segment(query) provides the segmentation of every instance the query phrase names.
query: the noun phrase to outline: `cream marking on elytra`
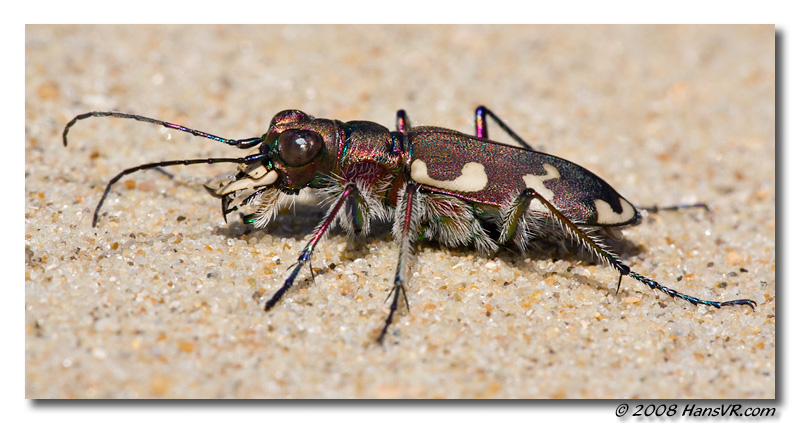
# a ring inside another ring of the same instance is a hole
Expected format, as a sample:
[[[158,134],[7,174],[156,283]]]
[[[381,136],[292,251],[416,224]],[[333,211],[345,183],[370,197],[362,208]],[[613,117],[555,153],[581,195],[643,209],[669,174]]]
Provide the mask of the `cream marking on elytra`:
[[[532,189],[544,197],[548,202],[552,202],[555,195],[552,190],[546,188],[544,184],[545,181],[560,178],[560,174],[556,167],[549,164],[544,164],[543,166],[546,173],[545,175],[526,174],[522,178],[528,188]],[[535,208],[539,206],[534,203],[539,203],[531,201],[531,208]]]
[[[619,214],[613,210],[610,204],[600,199],[595,199],[595,206],[597,213],[597,224],[617,224],[630,221],[635,216],[635,210],[633,206],[623,198],[619,198],[620,203],[622,206],[622,210]]]
[[[278,173],[274,170],[272,170],[257,179],[239,179],[221,187],[215,191],[215,194],[219,196],[223,196],[236,191],[250,188],[254,189],[263,186],[268,186],[274,183],[278,178]]]
[[[483,165],[479,163],[473,162],[466,163],[461,170],[461,175],[454,180],[437,180],[430,177],[427,171],[427,165],[423,161],[418,159],[413,161],[411,165],[411,179],[417,183],[430,186],[441,189],[463,192],[477,192],[482,190],[488,185],[488,176]]]

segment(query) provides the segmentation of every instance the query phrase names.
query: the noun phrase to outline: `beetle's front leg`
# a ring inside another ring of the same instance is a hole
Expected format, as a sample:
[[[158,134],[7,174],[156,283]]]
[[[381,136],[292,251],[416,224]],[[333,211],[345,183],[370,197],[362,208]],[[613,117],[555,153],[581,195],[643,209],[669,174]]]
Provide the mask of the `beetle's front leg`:
[[[422,211],[417,184],[410,182],[404,187],[401,199],[396,209],[393,225],[393,234],[395,238],[400,240],[400,252],[392,290],[387,298],[392,297],[392,301],[389,313],[377,341],[381,345],[399,304],[401,294],[408,309],[408,303],[405,290],[405,283],[408,278],[413,245],[412,241],[416,239],[420,229],[420,222]]]
[[[281,298],[284,294],[293,284],[299,272],[305,263],[309,261],[317,244],[328,229],[329,229],[340,210],[350,197],[359,195],[359,191],[354,183],[348,183],[344,188],[336,202],[332,205],[323,221],[317,227],[314,235],[298,258],[298,260],[292,272],[285,282],[265,304],[265,311],[270,310]]]

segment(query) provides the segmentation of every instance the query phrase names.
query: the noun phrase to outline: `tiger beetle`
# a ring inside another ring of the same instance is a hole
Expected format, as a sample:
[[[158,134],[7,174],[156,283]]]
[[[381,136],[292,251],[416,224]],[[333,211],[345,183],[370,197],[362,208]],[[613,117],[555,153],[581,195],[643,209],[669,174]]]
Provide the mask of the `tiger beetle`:
[[[717,307],[746,304],[755,310],[756,303],[748,298],[719,302],[688,296],[631,270],[603,241],[609,237],[618,238],[619,228],[641,223],[640,211],[601,178],[578,165],[558,157],[534,150],[489,109],[480,105],[475,112],[475,137],[449,129],[427,126],[412,127],[404,110],[397,111],[395,132],[370,121],[342,121],[316,118],[297,110],[285,110],[274,116],[266,133],[257,138],[229,139],[139,115],[116,112],[90,112],[76,116],[65,126],[62,139],[66,147],[68,131],[77,121],[91,117],[111,117],[133,119],[163,126],[244,149],[255,149],[244,157],[173,160],[144,164],[122,171],[109,181],[94,212],[92,226],[96,226],[100,209],[112,186],[125,175],[147,169],[196,164],[237,163],[237,169],[204,185],[211,195],[220,199],[223,217],[245,206],[255,212],[243,217],[245,223],[264,228],[288,200],[305,188],[317,190],[331,201],[328,211],[303,250],[287,279],[265,304],[265,311],[274,307],[293,284],[302,268],[310,259],[323,234],[337,224],[352,238],[369,233],[373,221],[393,221],[392,233],[401,245],[391,293],[391,306],[377,341],[382,344],[402,298],[408,308],[406,293],[414,242],[421,240],[435,240],[449,248],[473,245],[482,253],[495,253],[500,245],[514,243],[523,252],[535,238],[570,239],[619,273],[618,290],[623,275],[692,304]],[[491,141],[488,137],[487,116],[520,145],[512,146]]]

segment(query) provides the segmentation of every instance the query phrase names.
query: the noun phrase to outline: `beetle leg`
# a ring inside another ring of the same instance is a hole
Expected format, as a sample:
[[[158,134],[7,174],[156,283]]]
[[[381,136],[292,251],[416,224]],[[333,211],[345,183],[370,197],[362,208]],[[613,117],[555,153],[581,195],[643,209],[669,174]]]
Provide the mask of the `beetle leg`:
[[[393,226],[393,234],[395,238],[400,240],[400,252],[393,287],[389,294],[392,299],[389,313],[377,341],[381,345],[398,307],[401,294],[408,309],[409,308],[404,284],[408,279],[409,270],[412,253],[413,241],[417,238],[420,228],[419,224],[422,212],[422,207],[417,190],[417,184],[410,182],[406,184],[396,210]]]
[[[581,229],[565,216],[554,206],[540,194],[531,188],[527,188],[522,192],[521,197],[529,197],[538,201],[547,208],[549,212],[564,231],[578,241],[583,247],[619,272],[622,276],[630,274],[630,268],[619,260],[613,252],[606,246],[602,242],[599,238],[592,236],[585,231]]]
[[[653,213],[657,213],[661,211],[673,211],[692,208],[700,208],[704,209],[708,213],[710,213],[710,207],[705,203],[696,203],[692,204],[681,204],[670,206],[660,206],[656,205],[649,207],[637,207],[638,210],[644,210]]]
[[[339,214],[336,218],[336,222],[344,229],[351,240],[369,233],[371,229],[372,220],[385,221],[390,220],[393,210],[382,202],[385,194],[391,187],[392,174],[388,174],[375,164],[366,163],[351,165],[343,171],[341,176],[332,178],[334,183],[323,191],[332,198],[338,198],[342,195],[343,189],[349,185],[354,185],[356,193],[349,196]]]
[[[723,306],[746,305],[755,309],[756,302],[748,299],[742,299],[720,302],[701,299],[681,293],[668,287],[664,286],[653,280],[630,270],[630,267],[621,262],[600,240],[587,234],[568,219],[543,197],[532,189],[525,189],[521,196],[529,196],[541,202],[550,212],[561,225],[564,230],[575,238],[586,248],[620,273],[618,288],[623,276],[628,276],[642,283],[652,289],[659,290],[674,298],[678,297],[694,305],[705,305],[719,308]]]
[[[404,109],[397,110],[396,119],[396,131],[404,135],[397,137],[393,137],[392,155],[403,158],[406,153],[405,146],[406,143],[405,138],[406,131],[412,126]]]
[[[351,223],[352,230],[347,232],[350,233],[354,236],[361,234],[365,224],[364,207],[358,196],[351,196],[346,200],[345,209],[346,215],[350,217],[346,220]]]
[[[265,304],[265,311],[270,310],[293,284],[299,272],[304,265],[309,262],[314,249],[326,231],[329,229],[340,210],[347,201],[349,197],[360,195],[355,184],[351,183],[345,186],[341,194],[334,204],[332,205],[323,221],[317,226],[315,234],[306,246],[298,258],[297,263],[292,272],[282,285]]]
[[[695,306],[701,304],[719,308],[723,306],[742,305],[750,306],[755,311],[756,302],[749,299],[739,299],[721,302],[706,300],[701,299],[684,294],[662,285],[655,281],[632,271],[628,275],[638,281],[639,281],[652,289],[659,290],[673,297],[677,297],[687,301]]]
[[[402,109],[397,111],[396,120],[396,127],[397,131],[402,133],[406,133],[407,129],[411,126],[406,112]]]
[[[637,207],[638,210],[642,211],[646,211],[650,213],[658,213],[664,211],[676,211],[688,209],[704,209],[709,216],[712,221],[713,219],[713,213],[710,208],[706,203],[696,203],[692,204],[681,204],[669,206],[660,206],[656,205],[649,207]]]
[[[501,214],[500,235],[498,241],[499,244],[508,244],[512,239],[521,251],[525,251],[527,246],[529,226],[530,224],[529,219],[533,217],[530,216],[529,209],[533,196],[524,192],[508,205],[501,208]]]
[[[491,110],[484,106],[476,107],[475,116],[476,137],[484,139],[488,139],[488,128],[486,118],[488,116],[515,141],[523,148],[533,151],[537,151],[532,146],[525,141],[517,134],[495,114]],[[411,125],[407,115],[403,109],[397,111],[396,126],[398,132],[404,133]]]
[[[489,109],[484,106],[476,107],[475,116],[476,137],[484,139],[488,139],[488,128],[486,118],[488,116],[515,141],[519,144],[520,147],[533,151],[537,151],[518,135],[507,125],[501,120]]]
[[[493,112],[484,106],[480,106],[476,108],[475,115],[476,136],[479,138],[488,139],[488,127],[486,117],[490,117],[494,122],[522,147],[532,151],[536,151],[532,146],[525,141],[506,124]],[[702,203],[696,203],[694,204],[683,204],[661,207],[657,205],[650,207],[635,207],[639,210],[645,210],[649,212],[656,213],[660,211],[672,211],[693,208],[701,208],[710,213],[709,205]],[[401,117],[398,114],[398,123]]]
[[[567,230],[558,218],[551,213],[549,208],[540,206],[532,207],[531,200],[540,198],[545,199],[537,194],[534,189],[526,189],[517,197],[511,199],[501,206],[498,226],[500,233],[498,240],[498,244],[506,244],[513,241],[522,252],[526,251],[530,240],[535,239],[561,239],[566,235],[571,236],[586,246],[582,238]],[[586,238],[597,244],[601,241],[591,233],[579,229]],[[554,226],[552,222],[559,222],[559,227]]]
[[[455,197],[434,192],[427,192],[420,190],[415,194],[419,199],[422,208],[421,219],[420,239],[435,240],[450,248],[457,248],[463,246],[474,245],[483,254],[491,254],[497,251],[497,245],[483,226],[474,205]]]

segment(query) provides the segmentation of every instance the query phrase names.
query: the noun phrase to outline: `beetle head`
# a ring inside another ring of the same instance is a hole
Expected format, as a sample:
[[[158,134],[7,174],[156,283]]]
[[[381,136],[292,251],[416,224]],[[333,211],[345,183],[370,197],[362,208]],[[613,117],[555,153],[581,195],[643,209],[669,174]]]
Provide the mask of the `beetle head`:
[[[339,137],[339,129],[334,121],[323,119],[316,119],[300,111],[294,110],[286,110],[274,116],[266,133],[262,135],[257,154],[263,157],[257,161],[240,164],[234,172],[218,176],[204,186],[214,196],[222,199],[222,210],[225,215],[248,203],[258,194],[268,189],[276,189],[288,194],[297,194],[302,189],[308,187],[318,188],[325,185],[326,177],[331,171],[335,161],[335,154]]]

